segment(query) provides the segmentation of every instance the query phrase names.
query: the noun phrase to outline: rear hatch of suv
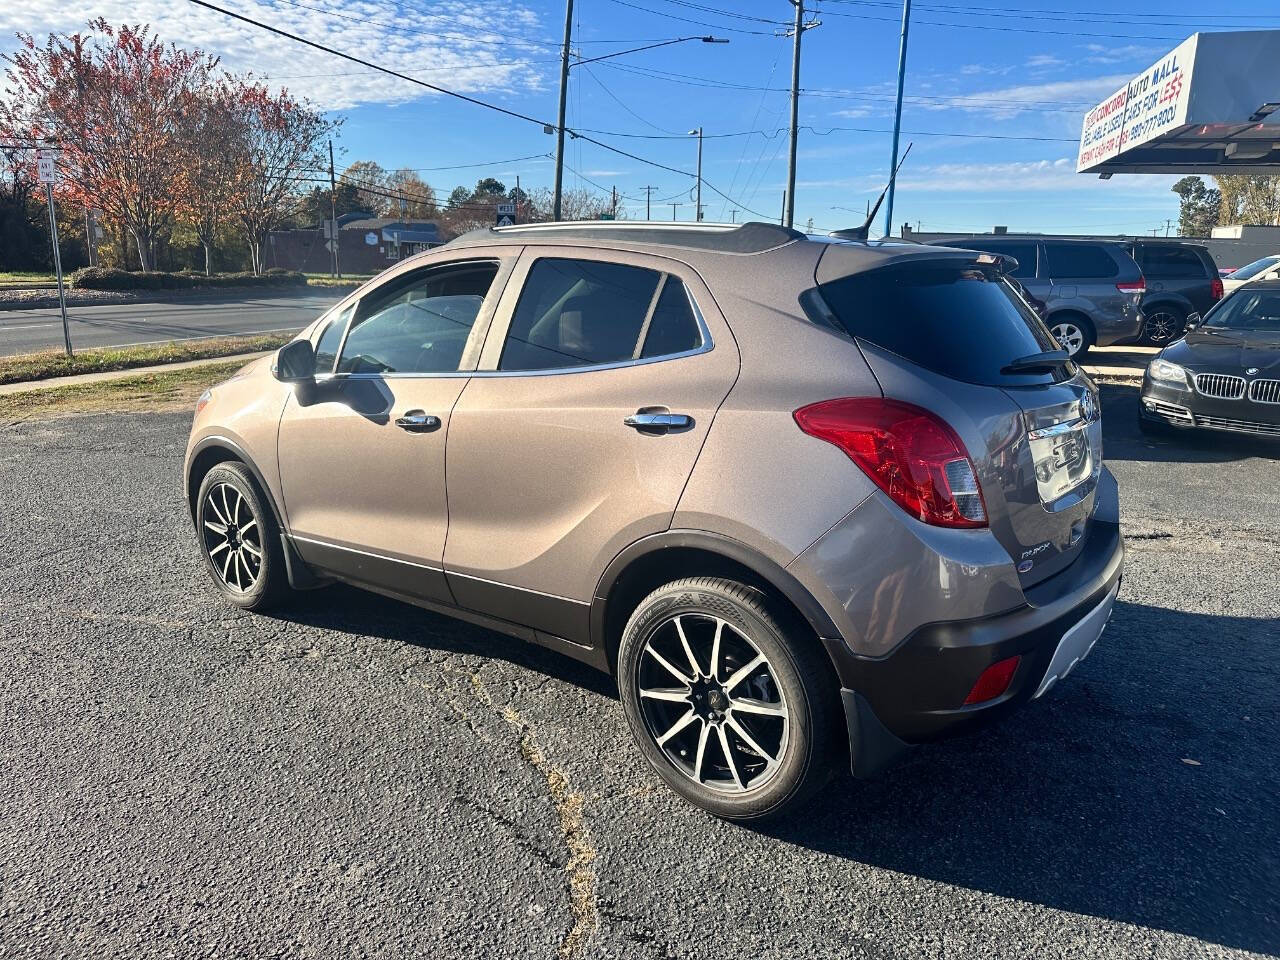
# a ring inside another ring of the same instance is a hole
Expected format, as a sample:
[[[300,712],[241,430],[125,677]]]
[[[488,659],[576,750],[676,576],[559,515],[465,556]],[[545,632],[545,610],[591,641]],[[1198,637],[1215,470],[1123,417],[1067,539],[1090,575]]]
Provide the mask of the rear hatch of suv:
[[[978,476],[991,532],[1008,551],[1026,588],[1069,566],[1087,541],[1095,490],[1102,463],[1101,429],[1095,388],[1076,365],[1050,357],[1029,358],[1057,352],[1060,348],[1038,316],[1001,272],[1011,264],[991,255],[943,248],[902,248],[898,255],[871,260],[854,245],[830,244],[815,274],[821,300],[841,327],[858,343],[886,398],[914,404],[945,420],[963,440]]]

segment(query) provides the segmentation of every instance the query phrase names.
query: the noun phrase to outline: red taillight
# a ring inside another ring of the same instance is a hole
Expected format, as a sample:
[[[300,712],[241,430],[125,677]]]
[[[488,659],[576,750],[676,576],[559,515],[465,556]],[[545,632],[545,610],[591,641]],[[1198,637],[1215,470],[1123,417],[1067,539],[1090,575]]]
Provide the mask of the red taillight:
[[[1224,286],[1221,276],[1214,276],[1211,280],[1211,296],[1214,301],[1222,299],[1224,295]]]
[[[1131,282],[1118,282],[1115,286],[1118,291],[1125,293],[1145,294],[1146,288],[1145,278],[1140,278],[1139,280]]]
[[[988,524],[985,506],[974,466],[957,434],[944,420],[924,409],[904,402],[876,397],[833,399],[795,410],[794,417],[803,432],[836,445],[903,509],[924,522],[939,526],[965,528],[984,527]]]
[[[1006,692],[1020,662],[1020,656],[1016,655],[994,663],[984,670],[965,699],[963,704],[968,705],[994,700]]]

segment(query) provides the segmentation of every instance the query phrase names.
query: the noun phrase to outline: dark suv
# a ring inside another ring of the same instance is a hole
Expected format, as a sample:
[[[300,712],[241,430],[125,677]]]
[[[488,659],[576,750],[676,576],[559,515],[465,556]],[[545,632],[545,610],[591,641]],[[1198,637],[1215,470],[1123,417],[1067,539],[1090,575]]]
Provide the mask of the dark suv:
[[[1159,346],[1172,342],[1184,331],[1188,316],[1194,313],[1204,314],[1223,297],[1223,282],[1208,249],[1204,246],[1164,240],[1140,240],[1129,241],[1126,247],[1140,267],[1147,282],[1147,291],[1141,303],[1144,319],[1143,342]]]
[[[1118,242],[1011,235],[984,235],[935,241],[936,245],[946,245],[1012,257],[1018,264],[1010,274],[1027,294],[1045,305],[1037,309],[1053,335],[1074,360],[1082,359],[1090,347],[1139,342],[1144,327],[1140,306],[1146,287],[1142,272],[1124,245]]]

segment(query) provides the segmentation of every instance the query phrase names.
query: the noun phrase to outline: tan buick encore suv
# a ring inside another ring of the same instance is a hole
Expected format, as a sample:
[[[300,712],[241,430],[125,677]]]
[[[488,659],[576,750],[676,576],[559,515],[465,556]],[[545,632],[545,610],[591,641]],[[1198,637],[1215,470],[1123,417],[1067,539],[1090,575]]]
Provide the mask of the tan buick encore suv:
[[[199,399],[184,468],[191,513],[212,581],[231,603],[258,610],[292,592],[341,580],[544,645],[612,673],[642,755],[674,790],[716,815],[745,820],[776,814],[812,793],[843,765],[867,777],[911,747],[988,721],[1045,692],[1091,650],[1106,624],[1119,587],[1122,557],[1116,485],[1103,463],[1096,391],[1006,278],[1012,259],[936,246],[808,237],[774,225],[550,224],[478,231],[398,265],[352,293],[272,357],[253,362]]]

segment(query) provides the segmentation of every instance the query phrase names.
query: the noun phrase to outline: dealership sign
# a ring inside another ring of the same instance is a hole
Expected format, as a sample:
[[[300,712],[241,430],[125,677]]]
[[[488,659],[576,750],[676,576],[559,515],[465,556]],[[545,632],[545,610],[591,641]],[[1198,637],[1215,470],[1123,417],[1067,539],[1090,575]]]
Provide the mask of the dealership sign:
[[[1280,164],[1280,30],[1199,33],[1191,36],[1087,112],[1083,120],[1076,172],[1114,173],[1119,172],[1274,172]]]
[[[1173,128],[1184,125],[1190,98],[1192,74],[1199,34],[1189,38],[1146,71],[1136,77],[1086,114],[1082,131],[1077,166],[1079,172],[1118,155],[1125,150],[1142,144]]]

